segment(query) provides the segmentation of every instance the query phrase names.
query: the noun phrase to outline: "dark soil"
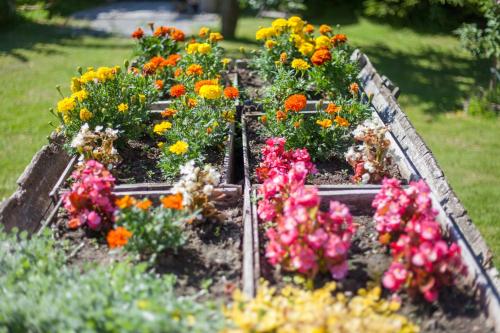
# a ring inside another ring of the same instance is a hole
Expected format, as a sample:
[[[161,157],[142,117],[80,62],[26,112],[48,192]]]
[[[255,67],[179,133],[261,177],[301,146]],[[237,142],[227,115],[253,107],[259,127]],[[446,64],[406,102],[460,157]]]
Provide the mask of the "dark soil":
[[[241,287],[242,253],[241,246],[243,229],[241,201],[233,207],[221,209],[221,220],[208,220],[191,224],[185,226],[186,244],[176,251],[166,252],[158,258],[155,268],[159,274],[175,274],[177,278],[176,293],[180,295],[193,295],[206,288],[207,292],[202,298],[218,299],[228,301],[233,290]],[[52,228],[56,237],[61,243],[66,242],[67,251],[70,256],[68,263],[82,268],[87,264],[91,263],[100,265],[107,264],[117,260],[121,261],[128,257],[126,252],[121,250],[110,250],[106,243],[105,237],[96,233],[88,232],[83,229],[71,230],[66,227],[68,219],[65,210],[61,209]]]
[[[153,183],[164,182],[166,181],[158,164],[162,155],[161,151],[157,146],[157,142],[148,137],[145,137],[140,140],[129,140],[125,146],[118,149],[119,153],[122,158],[122,162],[111,171],[116,179],[116,184]],[[206,162],[217,168],[221,175],[221,181],[225,179],[226,170],[224,164],[224,159],[226,151],[225,147],[219,149],[214,147],[209,149],[205,154],[206,158]]]
[[[431,304],[419,299],[410,299],[405,293],[401,294],[402,306],[400,313],[406,316],[413,322],[419,325],[422,333],[439,333],[452,332],[456,333],[485,332],[494,332],[493,328],[489,326],[478,304],[479,300],[473,293],[473,288],[462,281],[456,287],[442,288],[439,297],[439,302]],[[351,246],[349,257],[349,272],[347,278],[337,284],[338,290],[354,294],[360,288],[366,288],[369,281],[379,281],[381,277],[390,264],[391,258],[386,248],[380,245],[372,217],[362,215],[353,217],[358,227]],[[292,281],[293,275],[272,267],[265,258],[265,241],[264,228],[261,224],[259,232],[259,247],[261,276],[277,287],[285,286],[285,281]],[[317,288],[332,280],[328,273],[322,273],[317,276],[314,283]],[[384,296],[388,297],[389,293],[384,290]]]
[[[352,184],[351,178],[353,175],[353,170],[345,160],[337,157],[333,157],[326,161],[316,161],[315,163],[318,173],[309,176],[308,184],[317,185],[341,185]],[[263,133],[263,124],[255,117],[247,117],[246,130],[249,152],[249,168],[251,171],[250,179],[253,184],[259,183],[254,170],[259,164],[261,160],[261,151],[265,144],[266,138],[260,133]],[[402,178],[399,170],[397,166],[393,165],[390,171],[390,176],[400,179]]]
[[[248,69],[237,68],[235,71],[238,75],[239,85],[241,87],[245,87],[245,92],[248,98],[251,100],[257,99],[261,97],[263,93],[262,89],[266,83],[263,79],[260,78],[256,72]]]

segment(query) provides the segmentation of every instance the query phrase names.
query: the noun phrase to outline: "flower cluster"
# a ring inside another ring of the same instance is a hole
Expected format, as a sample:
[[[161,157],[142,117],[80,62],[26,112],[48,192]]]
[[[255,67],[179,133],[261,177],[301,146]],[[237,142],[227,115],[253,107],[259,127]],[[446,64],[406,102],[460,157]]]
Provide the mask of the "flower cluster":
[[[266,248],[266,257],[272,265],[280,264],[285,270],[296,271],[313,279],[318,272],[329,271],[333,278],[340,279],[345,277],[348,270],[347,257],[355,227],[350,214],[346,206],[335,201],[330,202],[329,210],[325,212],[320,211],[320,198],[316,188],[305,188],[305,181],[308,174],[316,168],[310,161],[306,150],[284,152],[284,139],[268,140],[268,146],[264,147],[265,165],[271,166],[264,172],[260,171],[260,177],[265,179],[264,184],[259,189],[258,215],[261,220],[274,223],[266,232],[268,240]]]
[[[62,198],[64,206],[69,215],[68,227],[74,229],[82,226],[86,226],[93,230],[105,230],[110,228],[114,221],[114,213],[116,209],[112,192],[115,180],[111,174],[103,165],[96,161],[92,160],[88,160],[81,165],[72,175],[73,184],[70,191],[64,194]]]
[[[61,121],[61,129],[70,143],[86,123],[89,131],[96,131],[100,128],[108,127],[119,131],[120,135],[117,139],[123,141],[127,139],[137,139],[143,132],[143,123],[149,119],[148,106],[156,98],[157,93],[152,79],[133,72],[122,71],[120,66],[112,67],[89,68],[84,72],[80,70],[81,76],[71,79],[71,90],[72,94],[68,97],[63,97],[57,104],[57,111],[56,115]]]
[[[195,166],[195,161],[189,161],[180,169],[181,177],[178,182],[174,184],[172,191],[182,197],[182,204],[189,212],[201,212],[202,216],[207,217],[217,216],[217,211],[210,197],[216,193],[215,187],[219,185],[221,175],[215,168],[209,165],[205,165],[203,168]]]
[[[312,291],[305,290],[289,285],[285,286],[280,292],[264,283],[261,283],[255,298],[251,298],[238,291],[233,294],[233,304],[224,311],[229,327],[222,333],[250,333],[285,332],[337,332],[356,333],[360,332],[373,333],[419,333],[419,328],[405,317],[396,313],[400,307],[400,303],[394,300],[387,300],[381,299],[381,290],[378,286],[370,289],[360,289],[356,295],[352,296],[339,292],[333,295],[336,288],[335,283],[330,283],[319,289]]]
[[[345,155],[347,161],[352,167],[354,171],[353,182],[372,183],[377,184],[381,182],[383,178],[389,175],[389,168],[392,163],[392,159],[388,154],[390,145],[390,141],[386,138],[387,127],[383,126],[379,126],[367,119],[364,123],[359,125],[353,132],[354,139],[361,144],[350,147],[348,151]]]
[[[115,201],[116,206],[120,209],[116,212],[116,228],[110,231],[107,236],[108,244],[110,248],[123,247],[128,251],[144,256],[148,256],[151,260],[155,259],[157,255],[168,249],[174,250],[183,244],[185,240],[183,236],[182,227],[185,223],[193,218],[193,213],[184,210],[182,195],[176,194],[159,198],[161,205],[154,207],[153,202],[147,198],[140,200],[134,198],[127,195],[120,198]]]
[[[386,244],[391,240],[390,246],[393,260],[388,270],[384,275],[382,280],[384,287],[393,292],[405,289],[413,296],[422,295],[427,301],[432,302],[438,298],[438,294],[440,286],[453,285],[456,277],[465,274],[466,269],[461,259],[460,248],[455,242],[450,245],[443,239],[440,226],[436,219],[437,213],[432,207],[432,201],[430,197],[430,189],[424,181],[413,182],[406,190],[402,188],[399,181],[394,179],[384,179],[382,188],[373,201],[373,206],[376,210],[375,217],[377,231],[379,232],[381,241]]]
[[[257,169],[256,167],[256,173],[259,181],[264,181],[269,178],[278,175],[276,174],[286,175],[295,163],[302,162],[309,173],[315,173],[316,169],[314,165],[311,161],[310,155],[306,149],[285,150],[286,139],[280,138],[271,138],[266,141],[266,145],[262,148],[262,160]]]
[[[71,143],[71,148],[74,148],[80,155],[82,160],[95,160],[106,165],[116,165],[122,160],[113,144],[118,138],[118,132],[110,128],[103,129],[101,126],[97,126],[93,131],[89,128],[88,124],[84,124],[78,133],[73,139]]]

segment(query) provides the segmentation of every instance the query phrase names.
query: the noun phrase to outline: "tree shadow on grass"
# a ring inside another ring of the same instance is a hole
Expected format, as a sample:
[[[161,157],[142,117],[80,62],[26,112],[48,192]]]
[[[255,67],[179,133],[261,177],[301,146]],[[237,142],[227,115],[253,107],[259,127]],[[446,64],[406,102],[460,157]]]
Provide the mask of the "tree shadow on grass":
[[[54,55],[64,53],[54,47],[58,45],[76,46],[81,45],[83,38],[89,36],[105,38],[112,36],[103,32],[81,27],[76,27],[68,25],[44,23],[27,20],[20,20],[10,27],[2,31],[0,42],[0,56],[11,56],[22,62],[26,62],[30,59],[23,55],[21,51],[28,50],[43,55]],[[110,44],[100,45],[95,43],[89,44],[85,43],[85,47],[92,48],[99,48],[103,47],[110,48],[130,48],[130,45]]]
[[[475,83],[483,83],[487,81],[488,74],[486,62],[479,62],[473,59],[466,58],[456,53],[440,51],[432,48],[421,48],[418,53],[408,53],[390,49],[383,45],[373,45],[361,49],[370,59],[379,73],[386,76],[395,84],[400,87],[402,94],[410,97],[410,101],[421,102],[421,109],[430,116],[434,116],[448,112],[456,111],[461,105],[463,98],[469,95]]]

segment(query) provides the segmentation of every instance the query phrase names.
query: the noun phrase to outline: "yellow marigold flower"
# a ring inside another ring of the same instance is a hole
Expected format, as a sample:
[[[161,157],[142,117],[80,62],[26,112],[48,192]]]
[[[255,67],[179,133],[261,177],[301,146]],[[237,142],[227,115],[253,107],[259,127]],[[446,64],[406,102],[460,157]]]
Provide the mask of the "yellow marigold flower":
[[[217,85],[205,85],[201,87],[199,91],[199,95],[207,99],[216,99],[221,97],[222,93],[222,89]]]
[[[160,123],[155,125],[153,129],[154,133],[161,135],[165,133],[166,131],[172,127],[172,123],[171,123],[168,121],[164,121]]]
[[[301,33],[305,24],[305,23],[300,17],[296,16],[293,16],[288,19],[287,24],[295,33]]]
[[[169,149],[170,152],[175,154],[180,155],[185,154],[188,150],[189,146],[188,143],[187,143],[183,141],[177,141],[175,144],[170,146]]]
[[[280,54],[280,61],[283,63],[287,61],[287,53],[284,52]]]
[[[157,145],[159,149],[160,147],[160,149],[164,147],[165,143],[163,142],[158,142]]]
[[[301,59],[294,59],[291,64],[292,68],[296,69],[297,70],[304,71],[310,68],[310,66],[305,60]]]
[[[343,127],[348,127],[350,124],[348,120],[340,116],[336,116],[334,120],[338,126]]]
[[[235,121],[235,111],[233,110],[229,110],[231,111],[223,111],[222,114],[222,118],[227,121],[232,123],[233,122]]]
[[[217,32],[213,32],[215,33],[210,33],[209,38],[210,41],[215,42],[222,41],[224,39],[222,34]]]
[[[312,24],[308,24],[303,28],[303,32],[306,33],[310,34],[314,32],[314,26]]]
[[[256,33],[256,40],[260,40],[267,39],[275,35],[275,32],[273,28],[272,27],[270,28],[263,28],[259,29]]]
[[[273,40],[267,40],[265,43],[265,47],[269,49],[270,49],[277,45],[277,42]]]
[[[228,58],[223,58],[221,61],[224,66],[225,66],[232,62],[232,59]]]
[[[188,44],[186,48],[186,51],[188,54],[192,54],[198,52],[198,46],[201,44],[197,43],[190,43],[192,44]]]
[[[75,100],[79,100],[77,101],[81,102],[87,98],[88,96],[88,92],[84,90],[80,90],[72,94],[71,97],[72,98]]]
[[[81,84],[80,80],[76,77],[73,77],[71,81],[71,92],[74,93],[80,90],[81,90]]]
[[[210,44],[206,43],[202,43],[200,44],[199,44],[197,49],[199,53],[204,54],[206,54],[210,52],[211,51],[211,47]]]
[[[143,94],[139,94],[139,100],[141,104],[144,104],[146,100],[146,96]]]
[[[278,18],[272,22],[272,27],[277,34],[278,34],[284,31],[284,30],[287,26],[287,20],[282,18]]]
[[[83,74],[80,78],[80,82],[85,84],[96,79],[97,79],[97,74],[94,70],[90,69],[88,71]]]
[[[97,78],[102,82],[106,81],[106,80],[114,78],[116,72],[116,68],[104,67],[100,67],[97,71]]]
[[[321,35],[326,35],[332,32],[332,30],[331,26],[324,24],[320,26],[319,31]]]
[[[310,43],[306,42],[299,47],[299,51],[302,55],[306,56],[310,56],[314,51],[314,45]]]
[[[63,117],[63,122],[66,124],[70,122],[71,120],[71,118],[69,114],[64,114]]]
[[[128,104],[122,103],[118,105],[118,110],[119,112],[123,112],[123,113],[127,111],[128,111],[129,107]]]
[[[199,31],[198,35],[203,38],[207,36],[210,30],[208,27],[201,27]]]
[[[82,121],[86,121],[90,120],[93,116],[93,113],[91,112],[86,108],[82,108],[81,110],[80,108],[79,116]]]
[[[331,44],[330,38],[326,37],[328,36],[318,36],[315,41],[316,47],[316,49],[322,48],[327,47],[325,48],[329,48]]]
[[[317,124],[320,126],[324,128],[328,128],[332,126],[332,120],[328,119],[325,119],[321,120],[317,120],[316,123]]]
[[[64,98],[58,102],[57,106],[58,112],[65,114],[71,111],[75,108],[76,104],[75,100],[73,98],[69,97],[68,98]]]
[[[302,36],[298,34],[291,34],[290,37],[290,41],[294,42],[294,43],[297,48],[300,48],[301,45],[306,42]]]

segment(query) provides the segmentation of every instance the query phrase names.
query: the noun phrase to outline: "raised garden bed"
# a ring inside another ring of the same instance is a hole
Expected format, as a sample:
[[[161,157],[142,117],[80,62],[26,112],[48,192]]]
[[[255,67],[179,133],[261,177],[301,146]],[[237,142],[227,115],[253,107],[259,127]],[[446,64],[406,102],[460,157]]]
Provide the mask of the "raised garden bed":
[[[456,286],[446,288],[440,291],[440,301],[430,306],[427,302],[420,300],[412,300],[406,294],[402,295],[402,307],[399,312],[406,316],[419,325],[422,332],[495,332],[494,315],[494,305],[485,299],[485,295],[492,292],[492,286],[485,278],[466,242],[433,197],[434,206],[439,212],[438,220],[451,239],[458,242],[461,248],[463,257],[468,269],[468,276]],[[319,187],[322,206],[327,206],[331,200],[339,201],[347,205],[358,227],[353,239],[349,255],[349,273],[345,279],[337,283],[337,291],[355,293],[360,288],[365,288],[370,281],[378,280],[389,266],[391,259],[387,249],[379,244],[374,224],[371,202],[379,190],[375,189],[337,188],[333,187]],[[277,287],[284,286],[286,281],[293,281],[293,275],[271,266],[265,258],[265,246],[266,240],[264,225],[260,223],[256,213],[257,189],[259,185],[254,185],[252,193],[252,220],[254,239],[254,275],[255,281],[262,278]],[[323,273],[315,277],[314,287],[319,288],[332,279],[328,274]]]
[[[233,290],[237,288],[244,288],[243,271],[243,259],[245,255],[242,243],[252,241],[245,239],[243,220],[243,201],[241,195],[241,186],[229,186],[224,188],[219,188],[217,192],[224,195],[216,200],[216,207],[221,213],[221,219],[215,219],[211,218],[185,225],[182,230],[186,238],[186,243],[175,251],[166,251],[158,257],[153,267],[154,271],[160,274],[175,274],[177,278],[176,294],[181,295],[194,295],[204,289],[208,292],[202,299],[229,300]],[[126,257],[124,252],[110,250],[105,240],[93,233],[82,229],[71,229],[67,227],[68,219],[66,211],[61,207],[61,201],[59,201],[44,224],[40,226],[38,233],[42,233],[45,228],[52,228],[55,237],[58,242],[67,242],[69,255],[68,263],[79,267],[89,263],[105,264],[116,260],[123,261]],[[145,190],[141,191],[114,192],[117,198],[129,195],[138,198],[147,197],[157,204],[160,196],[171,194],[169,190]]]

